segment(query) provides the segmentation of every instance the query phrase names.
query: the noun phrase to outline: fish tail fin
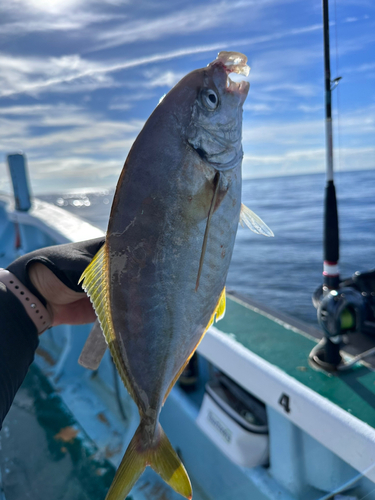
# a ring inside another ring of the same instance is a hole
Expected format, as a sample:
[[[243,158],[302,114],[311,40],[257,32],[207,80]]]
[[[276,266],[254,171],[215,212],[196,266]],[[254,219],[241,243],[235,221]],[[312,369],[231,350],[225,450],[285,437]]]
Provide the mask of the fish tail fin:
[[[146,465],[146,459],[143,453],[139,451],[140,445],[140,439],[142,432],[141,426],[139,426],[132,439],[128,447],[118,468],[105,500],[124,500],[131,490],[145,469]]]
[[[178,493],[190,500],[192,499],[192,490],[190,481],[186,471],[181,461],[169,441],[159,423],[157,433],[157,444],[151,447],[145,447],[141,444],[148,441],[148,436],[144,436],[145,430],[145,426],[141,422],[127,449],[106,497],[106,500],[123,500],[129,493],[145,469],[147,465],[151,466],[162,478],[162,479]]]
[[[190,500],[192,499],[192,489],[189,477],[184,466],[163,430],[160,424],[158,424],[159,443],[156,448],[153,449],[150,456],[151,459],[149,464],[155,472],[159,474],[166,483],[170,486],[178,493]]]

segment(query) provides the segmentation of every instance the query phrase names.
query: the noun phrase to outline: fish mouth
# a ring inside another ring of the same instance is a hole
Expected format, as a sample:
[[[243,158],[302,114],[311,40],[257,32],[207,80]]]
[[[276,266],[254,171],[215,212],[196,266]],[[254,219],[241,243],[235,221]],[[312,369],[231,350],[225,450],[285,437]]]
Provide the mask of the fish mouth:
[[[234,92],[240,95],[244,101],[248,93],[250,86],[248,81],[235,82],[230,79],[229,74],[232,73],[248,76],[250,68],[247,64],[247,58],[243,53],[235,52],[221,51],[213,62],[208,66],[219,65],[224,69],[227,74],[227,81],[226,90],[229,92]]]

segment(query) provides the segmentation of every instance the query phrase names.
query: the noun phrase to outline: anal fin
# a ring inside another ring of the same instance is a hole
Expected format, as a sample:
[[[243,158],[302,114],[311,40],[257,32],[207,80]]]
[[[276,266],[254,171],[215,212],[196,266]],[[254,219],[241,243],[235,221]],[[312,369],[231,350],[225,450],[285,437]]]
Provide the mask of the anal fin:
[[[97,319],[85,343],[79,358],[78,361],[79,364],[84,367],[93,370],[97,370],[104,355],[107,348],[106,340],[104,336],[98,319]]]
[[[226,308],[226,299],[225,286],[220,295],[218,302],[202,335],[182,366],[175,377],[172,381],[163,399],[163,405],[166,400],[170,392],[180,376],[196,350],[203,338],[205,334],[210,327],[213,323],[218,321],[224,317]]]

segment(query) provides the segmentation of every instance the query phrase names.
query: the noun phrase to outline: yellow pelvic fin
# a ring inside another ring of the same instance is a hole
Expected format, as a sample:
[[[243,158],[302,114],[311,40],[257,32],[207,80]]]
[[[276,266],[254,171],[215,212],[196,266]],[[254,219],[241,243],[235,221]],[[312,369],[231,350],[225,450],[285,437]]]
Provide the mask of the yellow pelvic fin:
[[[164,404],[170,392],[180,376],[196,350],[203,338],[205,334],[214,321],[216,322],[223,318],[225,314],[226,306],[226,299],[225,286],[221,293],[217,304],[205,329],[203,333],[198,342],[184,363],[175,377],[172,381],[165,395],[163,400],[163,404]]]
[[[264,221],[245,205],[241,202],[240,223],[244,228],[245,224],[249,229],[258,234],[261,234],[268,237],[273,237],[274,234],[270,228],[264,222]]]
[[[148,441],[147,426],[141,422],[127,449],[108,492],[105,500],[124,500],[131,490],[147,465],[151,466],[162,478],[171,487],[178,493],[188,499],[192,500],[192,490],[190,481],[186,471],[178,456],[174,450],[159,423],[157,433],[157,444],[145,449],[142,444]]]
[[[94,257],[89,265],[85,270],[80,278],[79,283],[83,282],[82,286],[91,300],[100,323],[104,336],[109,348],[117,369],[130,395],[134,398],[133,391],[128,381],[127,372],[121,353],[121,351],[114,330],[110,305],[110,298],[108,280],[108,262],[106,248],[106,244],[104,244]]]

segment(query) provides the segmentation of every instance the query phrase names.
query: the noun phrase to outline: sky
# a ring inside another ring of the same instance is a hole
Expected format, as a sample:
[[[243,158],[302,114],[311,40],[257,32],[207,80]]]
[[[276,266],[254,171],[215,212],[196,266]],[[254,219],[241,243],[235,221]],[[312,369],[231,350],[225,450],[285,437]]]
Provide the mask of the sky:
[[[325,167],[322,12],[320,0],[136,0],[0,0],[0,190],[10,190],[5,155],[20,151],[27,155],[33,193],[44,193],[85,188],[110,188],[115,186],[130,147],[145,122],[163,95],[186,74],[211,62],[220,50],[235,50],[247,55],[251,69],[249,76],[250,91],[244,106],[243,123],[243,178],[323,172]],[[375,169],[375,3],[371,0],[330,0],[331,78],[343,77],[333,94],[335,165],[336,170]]]

